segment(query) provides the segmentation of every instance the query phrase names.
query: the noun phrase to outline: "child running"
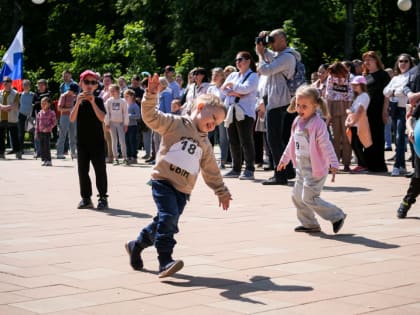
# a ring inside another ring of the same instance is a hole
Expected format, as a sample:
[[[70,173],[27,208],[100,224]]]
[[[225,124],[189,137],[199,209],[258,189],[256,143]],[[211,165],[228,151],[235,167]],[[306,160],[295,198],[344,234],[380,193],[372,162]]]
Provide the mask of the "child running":
[[[133,269],[140,271],[143,267],[141,252],[146,248],[153,245],[157,248],[159,267],[159,278],[171,276],[183,267],[183,260],[173,260],[172,255],[175,244],[174,234],[178,232],[178,222],[195,184],[200,170],[205,182],[215,193],[218,197],[220,206],[226,211],[229,207],[231,195],[222,178],[208,138],[208,133],[224,120],[226,115],[226,108],[215,95],[202,95],[196,99],[190,116],[180,116],[163,113],[156,108],[158,102],[157,95],[159,88],[159,78],[156,73],[152,78],[149,78],[148,87],[143,98],[141,109],[143,120],[150,128],[162,135],[161,143],[152,174],[152,195],[157,207],[157,213],[152,222],[141,231],[137,239],[127,242],[125,246],[130,258],[130,263]]]
[[[278,171],[284,170],[291,159],[296,169],[296,180],[292,195],[292,200],[297,209],[297,217],[301,224],[295,228],[295,232],[300,232],[313,233],[322,231],[314,213],[315,212],[324,219],[332,222],[334,233],[337,233],[343,226],[346,215],[343,211],[334,205],[327,202],[320,198],[320,194],[327,177],[329,169],[332,174],[332,182],[334,182],[335,177],[339,164],[333,147],[330,141],[326,125],[322,119],[317,113],[318,108],[321,110],[324,116],[328,116],[328,110],[325,101],[321,98],[317,89],[309,86],[301,86],[296,92],[296,94],[287,110],[291,113],[297,112],[298,115],[293,122],[290,139],[277,167]]]

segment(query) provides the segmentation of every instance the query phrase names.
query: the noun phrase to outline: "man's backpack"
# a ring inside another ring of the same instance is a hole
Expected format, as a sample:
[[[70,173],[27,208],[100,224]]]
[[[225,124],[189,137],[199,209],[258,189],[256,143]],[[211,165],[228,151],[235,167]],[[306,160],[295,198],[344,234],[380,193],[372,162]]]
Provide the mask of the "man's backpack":
[[[286,82],[290,92],[291,96],[294,96],[298,87],[306,83],[306,79],[305,75],[306,73],[305,66],[301,61],[297,60],[295,56],[293,55],[295,57],[296,61],[295,71],[292,77],[289,80],[285,75]]]

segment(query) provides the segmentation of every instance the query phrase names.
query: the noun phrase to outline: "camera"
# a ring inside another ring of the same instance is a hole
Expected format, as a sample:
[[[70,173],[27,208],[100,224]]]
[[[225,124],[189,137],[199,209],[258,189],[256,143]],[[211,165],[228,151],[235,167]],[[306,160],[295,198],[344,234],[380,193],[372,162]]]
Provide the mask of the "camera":
[[[261,37],[259,36],[255,38],[255,44],[260,44],[260,43],[265,46],[267,46],[269,44],[274,42],[274,37],[269,35]]]

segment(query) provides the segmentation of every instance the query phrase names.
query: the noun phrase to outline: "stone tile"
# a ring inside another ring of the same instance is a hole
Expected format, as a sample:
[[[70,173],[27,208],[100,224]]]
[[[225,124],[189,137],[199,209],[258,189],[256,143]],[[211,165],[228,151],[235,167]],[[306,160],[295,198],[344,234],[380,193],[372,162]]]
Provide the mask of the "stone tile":
[[[100,305],[78,309],[84,314],[89,315],[122,315],[145,314],[161,314],[168,310],[162,305],[157,306],[152,304],[147,303],[145,300],[132,300],[130,301],[126,301],[109,304],[107,303]]]
[[[96,279],[112,277],[125,274],[122,272],[120,272],[113,270],[101,268],[95,268],[86,270],[70,272],[63,274],[66,276],[74,278],[81,280],[92,280]]]
[[[37,314],[37,313],[25,310],[8,305],[0,305],[0,314],[9,315],[33,315]]]
[[[378,310],[405,305],[420,301],[420,297],[415,298],[411,298],[398,296],[393,295],[374,292],[375,293],[369,293],[354,295],[346,297],[336,299],[335,302],[342,302],[361,306],[365,306],[372,310]]]
[[[10,304],[12,306],[26,310],[36,313],[42,314],[54,312],[58,312],[67,311],[84,307],[88,306],[95,305],[95,303],[91,301],[87,301],[73,296],[60,296],[46,299],[34,300],[29,301],[25,302]]]
[[[221,312],[227,311],[231,311],[238,312],[241,314],[254,314],[275,309],[276,310],[290,306],[289,303],[276,300],[271,300],[263,297],[257,296],[259,297],[243,297],[242,299],[234,300],[228,300],[207,304],[209,306],[220,309]]]
[[[54,285],[50,286],[42,287],[30,289],[25,289],[17,291],[14,291],[15,294],[30,298],[39,299],[54,297],[64,295],[69,295],[83,292],[84,290],[78,288],[62,285]]]

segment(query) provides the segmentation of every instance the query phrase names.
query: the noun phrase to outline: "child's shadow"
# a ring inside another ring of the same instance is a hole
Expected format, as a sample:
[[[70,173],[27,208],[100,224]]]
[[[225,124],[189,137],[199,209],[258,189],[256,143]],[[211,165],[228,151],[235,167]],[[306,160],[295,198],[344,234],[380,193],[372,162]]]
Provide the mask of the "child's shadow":
[[[384,249],[391,249],[400,247],[401,246],[395,244],[391,244],[374,240],[353,234],[345,234],[329,235],[322,232],[318,233],[314,233],[310,235],[321,237],[320,238],[339,241],[347,243],[363,245],[368,247]]]
[[[91,209],[97,212],[104,213],[111,216],[122,217],[128,217],[147,218],[152,218],[152,215],[148,214],[135,212],[127,210],[117,209],[113,208],[109,208],[101,210],[94,208],[96,209]]]
[[[181,280],[185,280],[185,282],[180,282],[169,280],[161,281],[171,285],[182,287],[204,287],[225,290],[219,294],[228,299],[242,302],[265,305],[266,304],[248,297],[244,297],[243,295],[254,292],[277,291],[286,291],[290,292],[299,291],[311,291],[314,289],[308,286],[288,285],[278,285],[272,282],[269,277],[261,276],[254,276],[250,278],[250,282],[227,279],[223,278],[203,277],[199,276],[197,277],[181,274],[176,274],[172,277]]]

